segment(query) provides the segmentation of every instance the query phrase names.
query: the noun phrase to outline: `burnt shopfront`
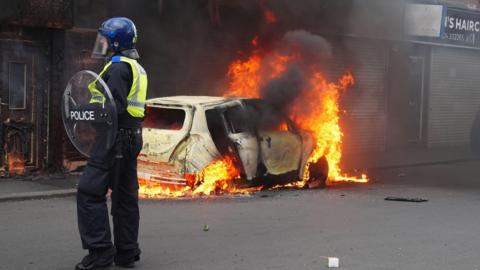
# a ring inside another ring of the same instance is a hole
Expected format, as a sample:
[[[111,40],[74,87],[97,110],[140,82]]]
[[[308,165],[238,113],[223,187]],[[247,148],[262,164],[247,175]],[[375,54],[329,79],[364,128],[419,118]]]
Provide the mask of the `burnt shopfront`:
[[[64,27],[67,22],[60,1],[54,1],[47,7],[36,1],[25,1],[21,3],[11,1],[3,6],[0,15],[0,151],[0,166],[2,175],[28,174],[29,171],[46,167],[49,162],[48,158],[51,150],[49,143],[50,132],[49,128],[50,122],[51,108],[50,97],[52,84],[51,80],[52,68],[51,61],[52,29]]]
[[[418,72],[410,70],[412,74],[410,82],[417,80],[416,84],[418,89],[424,89],[420,94],[418,90],[414,96],[423,96],[421,106],[412,106],[421,108],[421,125],[423,130],[420,134],[424,139],[424,145],[429,148],[444,147],[460,147],[468,145],[470,140],[470,130],[476,113],[480,107],[480,12],[441,5],[430,5],[408,4],[406,9],[405,22],[405,30],[406,38],[418,47],[423,47],[425,60],[427,76],[423,76],[422,87],[418,87]],[[416,104],[414,100],[409,100],[409,106]],[[415,60],[415,54],[409,58]],[[426,22],[425,18],[430,18]]]
[[[96,34],[94,30],[75,28],[73,24],[73,1],[65,0],[44,1],[31,0],[27,1],[12,1],[4,5],[0,14],[0,168],[2,176],[7,175],[27,174],[32,171],[50,168],[60,169],[67,155],[74,161],[78,155],[65,137],[59,112],[60,98],[68,78],[78,70],[95,68],[99,63],[90,59],[90,46]]]
[[[23,169],[36,168],[43,166],[46,162],[45,157],[49,147],[44,147],[47,138],[49,81],[44,79],[48,77],[48,56],[45,42],[38,40],[0,40],[0,74],[2,83],[0,87],[0,123],[1,163],[13,173],[23,174]]]
[[[304,30],[324,37],[331,45],[333,57],[322,63],[332,82],[350,70],[355,77],[355,85],[342,95],[341,106],[346,111],[340,115],[344,132],[344,152],[348,164],[349,156],[362,156],[351,160],[352,167],[369,167],[397,152],[424,152],[445,147],[466,148],[469,142],[470,127],[480,103],[480,59],[479,46],[480,14],[475,11],[443,5],[414,4],[395,0],[371,0],[305,1],[295,4],[291,1],[264,1],[277,21],[268,23],[263,19],[265,8],[256,1],[157,1],[139,0],[136,5],[126,0],[114,1],[30,0],[10,3],[0,12],[0,118],[0,166],[8,168],[8,152],[19,165],[23,162],[31,169],[66,166],[72,168],[84,161],[65,136],[59,113],[60,97],[68,79],[79,70],[87,69],[99,71],[102,63],[89,57],[98,25],[107,17],[120,15],[132,18],[141,30],[139,49],[142,55],[142,63],[151,76],[149,98],[176,95],[221,95],[218,84],[224,80],[230,63],[248,54],[252,41],[259,34],[267,42],[292,30]]]
[[[470,131],[475,115],[480,108],[480,12],[444,5],[434,5],[403,3],[401,15],[401,29],[393,29],[397,34],[372,37],[367,33],[356,32],[341,38],[341,44],[349,49],[335,54],[336,62],[332,66],[339,70],[347,68],[350,63],[357,83],[344,97],[344,106],[347,112],[344,116],[345,142],[345,152],[347,161],[357,164],[360,156],[365,166],[406,164],[414,161],[407,158],[417,154],[426,156],[421,161],[438,160],[440,156],[423,155],[429,153],[439,153],[453,151],[461,156],[452,156],[444,155],[443,159],[470,157],[469,147]]]

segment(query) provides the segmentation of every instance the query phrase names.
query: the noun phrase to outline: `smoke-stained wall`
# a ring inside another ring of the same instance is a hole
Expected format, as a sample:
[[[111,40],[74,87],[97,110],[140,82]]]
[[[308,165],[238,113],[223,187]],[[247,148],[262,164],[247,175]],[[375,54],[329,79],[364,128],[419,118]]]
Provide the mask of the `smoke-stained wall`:
[[[149,97],[185,94],[190,95],[222,95],[227,68],[232,61],[248,57],[253,49],[251,42],[257,35],[259,43],[268,48],[288,31],[303,30],[323,37],[331,43],[333,57],[322,64],[331,80],[336,80],[345,70],[352,70],[356,79],[356,85],[343,96],[342,105],[347,111],[342,117],[345,134],[345,147],[347,152],[386,151],[388,120],[389,67],[392,63],[388,53],[392,46],[405,43],[403,34],[404,6],[407,0],[345,0],[325,1],[303,0],[294,1],[286,0],[235,0],[135,0],[60,0],[50,1],[31,0],[27,1],[10,1],[0,12],[0,39],[39,41],[50,58],[50,74],[45,83],[50,85],[50,131],[58,131],[62,126],[57,111],[59,97],[68,79],[76,72],[83,69],[100,70],[103,63],[90,57],[97,29],[104,20],[112,16],[128,16],[136,22],[139,33],[138,47],[141,57],[140,61],[149,74]],[[468,140],[469,123],[479,102],[475,88],[479,61],[474,50],[455,48],[444,48],[439,45],[423,45],[432,49],[431,58],[429,48],[426,59],[431,59],[431,77],[426,78],[431,85],[425,90],[428,95],[427,142],[420,146],[454,145],[465,144]],[[51,132],[49,160],[61,160],[61,153],[75,157],[75,150],[68,145],[68,138],[57,132]],[[427,2],[475,9],[478,1],[468,0],[432,1]],[[266,24],[264,15],[266,9],[271,10],[277,18],[276,24]],[[37,10],[32,8],[41,3],[45,4]],[[58,147],[58,141],[62,141],[66,144]]]
[[[109,0],[93,1],[75,1],[74,24],[77,27],[96,29],[105,18],[112,16],[128,16],[136,22],[139,33],[139,48],[142,63],[151,76],[150,97],[180,94],[217,94],[218,84],[225,76],[229,63],[249,53],[251,40],[258,34],[263,43],[268,43],[270,39],[280,39],[286,31],[303,29],[313,33],[330,36],[344,35],[393,39],[401,39],[403,16],[403,1],[357,0],[319,1],[302,0],[298,1],[264,1],[279,19],[275,25],[267,26],[263,19],[262,9],[257,0],[249,0],[237,2],[219,1],[219,24],[212,21],[208,0],[139,0],[134,2],[126,0],[113,1]],[[352,62],[356,55],[351,54]]]
[[[63,29],[72,26],[72,6],[73,0],[51,0],[47,1],[41,0],[6,1],[5,1],[1,1],[0,20],[1,25],[13,25],[25,27],[35,27],[39,28],[42,27],[59,29]]]
[[[181,94],[199,95],[204,94],[215,94],[218,82],[224,77],[227,65],[237,57],[239,51],[244,51],[255,34],[258,27],[259,14],[257,10],[247,10],[237,7],[221,6],[221,25],[215,25],[211,20],[208,7],[208,1],[198,0],[185,0],[165,1],[147,0],[129,1],[125,0],[115,1],[102,0],[104,1],[87,1],[75,4],[75,26],[84,28],[97,29],[103,20],[113,16],[125,16],[131,18],[136,24],[139,35],[138,49],[141,57],[140,61],[145,68],[149,75],[149,97],[167,96]]]
[[[88,57],[94,41],[95,32],[102,21],[111,16],[128,16],[136,22],[139,33],[139,49],[141,60],[150,76],[149,97],[185,94],[190,95],[218,95],[222,93],[222,87],[229,64],[234,60],[248,57],[252,49],[251,40],[258,35],[259,41],[266,46],[274,40],[279,40],[287,31],[302,29],[325,37],[334,47],[332,60],[326,61],[325,71],[333,81],[347,70],[351,69],[356,78],[356,85],[343,96],[342,103],[347,112],[342,117],[345,130],[345,147],[347,152],[375,152],[387,150],[388,109],[387,98],[390,86],[388,82],[390,59],[388,54],[391,47],[398,43],[403,44],[404,0],[338,0],[334,1],[288,0],[263,1],[279,20],[273,25],[267,25],[264,20],[264,11],[257,0],[233,1],[219,1],[218,14],[213,16],[209,0],[141,0],[135,1],[119,0],[74,1],[74,28],[66,31],[66,64],[71,65],[65,73],[65,77],[80,68],[100,69]],[[441,126],[446,122],[441,119],[446,112],[443,107],[430,107],[438,101],[448,102],[440,89],[446,85],[433,78],[435,74],[445,74],[438,63],[450,66],[442,58],[470,53],[459,49],[446,50],[439,48],[432,53],[432,82],[429,100],[428,129],[428,142],[419,147],[466,142],[470,110],[462,112],[466,119],[456,132],[443,130]],[[431,3],[446,3],[464,7],[472,5],[471,1],[431,1]],[[449,84],[453,94],[465,87],[455,83],[456,79],[452,77]]]
[[[326,37],[334,43],[335,51],[331,61],[325,64],[325,72],[335,81],[345,70],[352,70],[358,82],[353,90],[345,95],[344,102],[348,112],[343,118],[349,133],[357,135],[345,137],[347,148],[351,151],[381,151],[385,149],[385,88],[386,58],[385,45],[377,39],[401,39],[403,28],[403,1],[357,0],[315,1],[306,0],[294,1],[264,1],[279,19],[274,25],[266,25],[263,16],[263,10],[256,0],[235,2],[219,1],[219,22],[213,22],[208,0],[181,0],[167,1],[141,0],[133,2],[125,0],[111,1],[75,1],[74,22],[76,27],[96,29],[105,18],[113,16],[127,16],[135,21],[139,34],[139,42],[138,47],[141,57],[140,61],[149,74],[149,97],[185,94],[190,95],[220,95],[228,67],[233,60],[248,57],[251,49],[251,41],[255,36],[259,36],[260,42],[266,46],[273,41],[281,38],[286,31],[303,29]],[[348,36],[353,37],[348,42],[340,36]],[[355,41],[355,37],[363,37]]]

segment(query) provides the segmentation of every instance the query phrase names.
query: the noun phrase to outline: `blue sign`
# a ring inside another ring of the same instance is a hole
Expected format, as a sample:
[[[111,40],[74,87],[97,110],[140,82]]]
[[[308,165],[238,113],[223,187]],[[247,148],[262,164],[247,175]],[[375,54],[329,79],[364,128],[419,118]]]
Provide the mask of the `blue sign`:
[[[406,9],[405,22],[405,35],[413,39],[427,42],[448,44],[471,47],[480,47],[480,12],[438,5],[414,4],[409,4]]]
[[[467,46],[480,47],[480,13],[478,12],[460,9],[452,8],[447,8],[443,18],[443,30],[440,37],[446,43],[462,45]]]

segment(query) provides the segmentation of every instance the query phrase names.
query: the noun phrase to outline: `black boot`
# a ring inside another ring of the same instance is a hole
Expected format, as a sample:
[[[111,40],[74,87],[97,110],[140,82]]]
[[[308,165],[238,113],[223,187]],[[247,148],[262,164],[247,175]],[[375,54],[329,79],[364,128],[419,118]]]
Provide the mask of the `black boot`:
[[[124,268],[132,268],[135,266],[135,262],[136,262],[140,260],[140,256],[141,250],[137,248],[138,249],[128,250],[118,250],[116,254],[114,259],[115,265]]]
[[[89,250],[89,254],[84,257],[81,262],[76,265],[75,270],[94,270],[103,269],[108,267],[112,265],[115,255],[115,247],[106,248],[96,249]]]

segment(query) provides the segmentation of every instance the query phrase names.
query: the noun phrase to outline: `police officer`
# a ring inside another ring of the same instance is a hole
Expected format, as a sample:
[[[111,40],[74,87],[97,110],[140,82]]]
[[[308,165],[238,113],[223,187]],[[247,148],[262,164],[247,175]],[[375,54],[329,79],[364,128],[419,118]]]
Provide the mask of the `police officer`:
[[[137,157],[142,147],[141,125],[144,117],[147,86],[147,76],[144,70],[137,61],[139,55],[135,48],[137,40],[137,31],[135,25],[130,19],[122,17],[113,17],[104,22],[99,29],[93,52],[94,57],[105,57],[109,60],[100,74],[112,93],[117,107],[118,117],[118,135],[114,145],[111,149],[98,148],[91,156],[78,184],[77,203],[78,225],[83,248],[88,250],[88,254],[76,265],[76,269],[99,269],[109,266],[114,262],[117,266],[126,267],[133,267],[135,262],[140,259],[140,251],[138,243],[139,217],[137,169]],[[109,187],[112,191],[113,243],[112,243],[106,196]],[[91,103],[100,102],[104,98],[100,92],[95,90],[95,83],[88,86],[92,94]]]

